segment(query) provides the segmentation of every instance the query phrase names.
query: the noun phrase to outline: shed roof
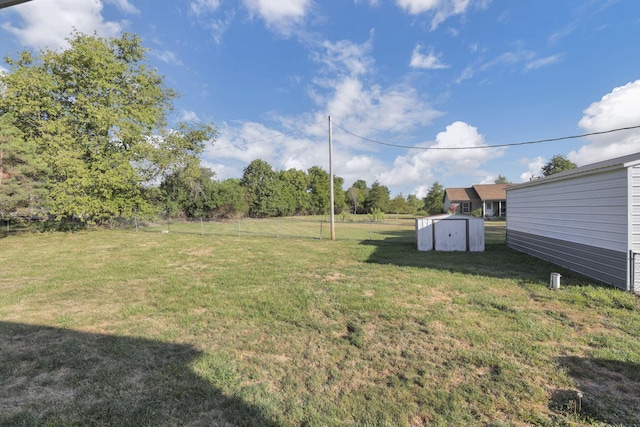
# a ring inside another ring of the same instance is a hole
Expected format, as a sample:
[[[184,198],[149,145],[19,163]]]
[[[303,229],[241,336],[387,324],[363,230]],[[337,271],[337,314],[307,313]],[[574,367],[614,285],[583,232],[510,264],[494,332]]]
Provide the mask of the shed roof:
[[[453,214],[437,214],[423,217],[421,217],[426,219],[441,220],[455,220],[476,221],[484,221],[484,218],[480,217],[476,217],[467,215]],[[420,217],[416,219],[421,219]]]
[[[612,170],[626,168],[640,164],[640,152],[631,154],[586,165],[580,167],[527,182],[513,186],[507,189],[508,191],[512,188],[519,188],[537,185],[552,181],[560,180],[582,175],[586,175],[596,173],[603,172],[607,170]]]

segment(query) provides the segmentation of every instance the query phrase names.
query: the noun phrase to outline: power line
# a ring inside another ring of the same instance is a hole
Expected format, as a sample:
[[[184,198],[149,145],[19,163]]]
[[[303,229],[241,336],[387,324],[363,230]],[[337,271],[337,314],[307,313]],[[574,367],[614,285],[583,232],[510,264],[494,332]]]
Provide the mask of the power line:
[[[431,147],[411,146],[389,143],[368,138],[358,135],[333,122],[333,125],[339,128],[345,132],[353,136],[366,141],[381,145],[400,148],[424,150],[462,150],[481,149],[498,148],[516,146],[537,144],[557,141],[571,139],[581,138],[590,136],[606,134],[616,132],[640,128],[640,125],[613,129],[604,131],[594,132],[584,134],[545,139],[530,141],[482,146],[450,147]]]

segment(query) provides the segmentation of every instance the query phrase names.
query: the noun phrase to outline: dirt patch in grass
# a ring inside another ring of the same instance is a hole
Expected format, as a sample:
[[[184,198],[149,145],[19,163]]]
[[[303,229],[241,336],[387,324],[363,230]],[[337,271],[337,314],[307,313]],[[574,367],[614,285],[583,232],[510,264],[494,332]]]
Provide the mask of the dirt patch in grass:
[[[568,391],[564,390],[556,391],[551,402],[552,408],[557,411],[582,414],[601,422],[619,425],[640,425],[640,415],[638,411],[640,404],[640,365],[632,362],[622,362],[614,360],[588,357],[562,357],[559,362],[566,369],[575,382],[577,389]]]

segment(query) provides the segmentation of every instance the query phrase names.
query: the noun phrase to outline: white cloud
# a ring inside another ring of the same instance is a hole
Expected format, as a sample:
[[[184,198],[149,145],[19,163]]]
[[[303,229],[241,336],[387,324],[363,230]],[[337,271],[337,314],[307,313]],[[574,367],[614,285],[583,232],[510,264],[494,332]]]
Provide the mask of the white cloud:
[[[222,36],[224,35],[231,25],[235,16],[235,12],[232,10],[225,13],[225,19],[215,19],[210,22],[208,26],[212,32],[212,35],[217,45],[221,44],[222,40]]]
[[[362,44],[358,44],[347,40],[343,40],[335,42],[325,41],[321,43],[320,52],[316,52],[312,53],[311,58],[323,66],[322,74],[332,74],[357,76],[369,73],[373,67],[374,60],[369,54],[373,45],[373,32],[372,30],[369,40]]]
[[[191,1],[189,5],[191,12],[198,16],[215,11],[219,8],[220,4],[220,0],[194,0],[196,1]]]
[[[140,12],[136,7],[127,0],[105,0],[107,3],[116,5],[121,10],[126,13],[133,14],[139,14]]]
[[[431,29],[434,30],[443,22],[447,19],[452,16],[464,14],[472,3],[472,0],[395,0],[398,6],[406,10],[409,14],[418,15],[424,13],[430,13],[433,15],[431,23]],[[485,7],[485,2],[477,2],[479,7]]]
[[[200,25],[210,30],[214,41],[218,45],[222,43],[222,38],[231,25],[235,17],[235,9],[225,10],[223,18],[212,17],[220,8],[221,4],[221,0],[192,0],[189,5],[189,9]]]
[[[544,158],[540,156],[531,159],[525,159],[521,160],[521,163],[525,164],[527,168],[527,171],[521,174],[520,177],[521,182],[525,182],[529,181],[533,178],[536,178],[542,175],[542,168],[548,161]]]
[[[429,150],[421,150],[404,156],[400,156],[396,158],[392,169],[379,175],[380,181],[392,186],[412,184],[436,180],[443,181],[443,177],[452,173],[472,175],[481,166],[488,161],[503,155],[503,150],[490,148],[460,149],[462,147],[487,147],[482,135],[478,133],[476,128],[464,122],[458,121],[447,126],[445,131],[438,133],[434,143],[424,143],[423,147],[429,147]]]
[[[322,50],[311,57],[323,66],[321,73],[325,77],[314,80],[315,86],[310,91],[313,98],[321,109],[334,116],[340,125],[362,136],[370,136],[380,132],[405,132],[418,125],[426,125],[441,114],[424,101],[413,87],[403,84],[398,84],[385,88],[377,84],[368,82],[374,70],[374,60],[369,55],[373,43],[371,37],[366,43],[356,44],[349,41],[325,42],[320,46]]]
[[[196,121],[196,122],[200,121],[199,117],[198,116],[195,112],[187,110],[183,110],[181,118],[181,121],[187,122],[191,122]]]
[[[428,184],[424,184],[416,186],[411,194],[415,194],[418,199],[422,199],[427,196],[428,193],[431,186]]]
[[[172,52],[168,50],[155,50],[155,49],[150,52],[152,56],[153,56],[164,62],[172,65],[176,65],[180,66],[183,65],[182,61]]]
[[[464,80],[471,79],[474,75],[474,70],[471,66],[467,66],[462,72],[456,79],[455,82],[458,84],[462,83]]]
[[[609,93],[603,96],[601,100],[593,103],[584,111],[584,115],[578,125],[588,133],[599,132],[640,125],[640,117],[638,113],[638,105],[640,105],[640,79],[615,88]],[[570,152],[568,158],[578,165],[582,165],[634,153],[640,151],[640,129],[632,129],[632,130],[616,132],[588,137],[589,144],[582,146],[579,150]]]
[[[518,48],[518,49],[511,51],[506,52],[483,64],[481,68],[484,71],[497,66],[508,66],[525,64],[530,62],[534,60],[536,53],[532,51]]]
[[[214,173],[214,179],[221,181],[225,180],[229,178],[236,178],[242,175],[242,168],[238,167],[231,167],[231,166],[219,163],[204,161],[200,164],[204,167],[211,169]]]
[[[528,71],[537,69],[554,64],[558,62],[562,59],[562,55],[553,55],[542,58],[534,59],[526,64],[525,69]]]
[[[422,49],[421,45],[417,45],[414,49],[411,57],[410,66],[414,68],[429,69],[444,69],[450,67],[440,61],[439,55],[435,55],[432,50],[428,54],[423,54],[419,51]]]
[[[23,26],[14,26],[9,23],[2,24],[3,29],[15,35],[23,45],[38,48],[48,47],[52,49],[64,48],[68,45],[65,39],[69,36],[74,28],[80,32],[90,34],[94,32],[106,37],[115,36],[123,30],[124,24],[120,22],[105,21],[102,15],[103,3],[99,0],[90,1],[84,0],[49,0],[45,1],[28,2],[12,8],[15,13],[19,14],[23,22]],[[129,3],[121,0],[118,5],[126,7]]]
[[[262,0],[243,0],[244,3],[252,17],[257,15],[264,20],[269,29],[283,36],[289,36],[297,27],[303,23],[312,5],[311,0],[290,0],[284,1]]]

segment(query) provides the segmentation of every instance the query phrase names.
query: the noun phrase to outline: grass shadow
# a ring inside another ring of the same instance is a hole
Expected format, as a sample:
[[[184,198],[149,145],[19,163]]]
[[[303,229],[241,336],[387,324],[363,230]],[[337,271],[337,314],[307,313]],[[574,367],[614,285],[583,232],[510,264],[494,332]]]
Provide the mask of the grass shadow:
[[[50,327],[4,322],[0,322],[0,425],[46,426],[79,425],[108,426],[134,426],[231,425],[276,427],[278,423],[265,417],[264,412],[235,396],[229,396],[193,371],[192,364],[204,354],[189,345],[167,343],[138,338],[110,336]]]
[[[584,276],[553,264],[507,247],[504,243],[504,234],[497,233],[493,230],[488,230],[485,242],[485,252],[453,252],[431,251],[418,251],[416,245],[414,236],[413,241],[407,241],[406,234],[402,232],[398,233],[390,232],[388,237],[383,240],[373,240],[361,241],[362,245],[372,246],[376,248],[366,261],[370,263],[387,264],[433,269],[452,272],[490,277],[516,279],[523,281],[548,282],[550,272],[558,272],[563,276],[563,286],[569,286],[581,283],[595,284]]]
[[[576,415],[587,420],[614,425],[640,425],[640,364],[631,362],[605,359],[601,358],[587,358],[571,356],[559,358],[558,363],[566,371],[576,384],[576,390],[558,390],[553,393],[548,407],[555,412],[571,415]]]

